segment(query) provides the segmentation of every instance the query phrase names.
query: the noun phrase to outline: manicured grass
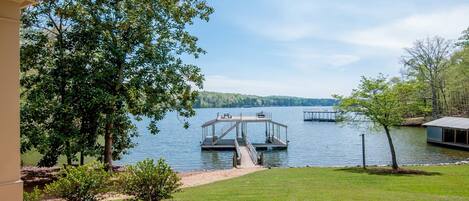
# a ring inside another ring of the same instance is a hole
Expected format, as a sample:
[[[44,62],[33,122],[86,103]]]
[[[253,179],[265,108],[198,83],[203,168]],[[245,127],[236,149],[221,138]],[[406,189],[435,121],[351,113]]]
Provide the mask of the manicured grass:
[[[385,200],[393,201],[400,200],[469,200],[469,165],[454,165],[450,166],[410,167],[405,168],[426,171],[432,173],[428,175],[397,175],[366,173],[357,168],[348,169],[332,168],[277,168],[254,173],[241,177],[202,186],[185,189],[175,195],[174,199],[179,201],[188,200],[192,201],[203,200],[232,200],[255,201],[264,200],[268,201],[275,200]]]
[[[42,155],[36,150],[31,150],[22,154],[21,155],[21,161],[23,166],[36,166],[39,161],[42,157]],[[60,166],[62,166],[62,164],[66,164],[66,158],[64,155],[60,155],[58,159],[57,165]],[[85,157],[85,163],[86,163],[90,161],[96,160],[96,158],[92,157]],[[79,162],[74,162],[77,163]]]

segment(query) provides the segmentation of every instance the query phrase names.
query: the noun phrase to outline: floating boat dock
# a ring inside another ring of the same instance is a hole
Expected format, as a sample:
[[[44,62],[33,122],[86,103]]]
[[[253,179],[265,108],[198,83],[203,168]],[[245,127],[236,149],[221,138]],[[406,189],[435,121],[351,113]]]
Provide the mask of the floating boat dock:
[[[234,161],[235,166],[247,167],[264,164],[262,154],[257,153],[257,150],[278,149],[287,149],[288,145],[288,141],[287,126],[283,124],[273,121],[271,115],[261,112],[254,115],[246,115],[240,114],[237,116],[233,116],[230,114],[217,115],[215,119],[205,122],[202,126],[202,133],[201,150],[233,150],[235,154]],[[253,131],[248,131],[248,125],[256,125],[265,128],[264,133],[250,133]],[[248,136],[251,135],[260,135],[258,134],[265,135],[265,142],[251,142]],[[230,138],[226,137],[230,134],[235,135]]]
[[[304,121],[309,121],[328,122],[335,122],[339,121],[339,119],[341,112],[336,110],[305,110],[303,111]]]

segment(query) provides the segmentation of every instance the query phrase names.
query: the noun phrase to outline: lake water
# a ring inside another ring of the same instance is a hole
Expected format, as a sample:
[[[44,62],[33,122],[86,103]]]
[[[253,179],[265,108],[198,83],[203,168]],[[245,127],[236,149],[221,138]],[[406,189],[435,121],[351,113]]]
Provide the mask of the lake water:
[[[146,158],[165,158],[172,167],[179,171],[189,171],[231,168],[233,152],[227,151],[201,151],[200,144],[202,130],[200,126],[205,122],[215,118],[218,113],[230,113],[234,115],[241,113],[249,113],[253,114],[260,111],[270,112],[274,121],[288,125],[288,134],[289,146],[287,150],[271,151],[264,151],[265,165],[286,167],[309,166],[353,166],[362,164],[361,145],[360,133],[366,133],[366,152],[367,164],[374,165],[390,164],[389,146],[384,131],[370,129],[366,126],[353,126],[342,123],[322,122],[303,122],[303,109],[322,109],[326,107],[265,107],[263,108],[219,108],[197,109],[197,115],[189,120],[191,126],[187,129],[183,128],[182,119],[174,113],[170,113],[159,123],[160,133],[156,135],[150,135],[147,129],[148,119],[136,123],[141,136],[133,139],[139,144],[134,148],[116,164],[132,164]],[[402,164],[422,164],[452,162],[469,159],[469,152],[440,147],[426,143],[425,128],[404,128],[391,130],[397,154],[398,162]],[[262,142],[264,137],[263,126],[250,128],[248,135],[252,142]]]

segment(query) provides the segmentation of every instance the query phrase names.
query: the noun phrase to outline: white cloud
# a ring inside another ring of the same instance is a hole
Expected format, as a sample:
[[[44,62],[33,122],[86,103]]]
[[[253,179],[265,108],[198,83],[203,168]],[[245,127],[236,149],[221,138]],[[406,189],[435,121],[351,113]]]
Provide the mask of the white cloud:
[[[204,90],[211,91],[215,91],[233,93],[237,93],[259,95],[264,95],[285,94],[283,92],[287,92],[289,87],[283,83],[277,82],[260,80],[244,79],[239,79],[231,78],[226,76],[218,75],[212,75],[207,77],[206,75],[204,85]]]
[[[305,70],[318,69],[337,69],[344,66],[351,64],[360,60],[360,57],[355,55],[342,53],[318,53],[321,52],[314,49],[308,48],[300,48],[292,46],[292,47],[285,48],[286,50],[275,55],[277,55],[286,58],[289,63],[295,67]]]
[[[250,15],[240,16],[237,23],[242,27],[252,32],[272,40],[285,42],[286,41],[295,41],[309,37],[320,31],[318,26],[315,25],[313,17],[318,8],[310,1],[297,1],[293,3],[289,0],[280,0],[274,1],[270,0],[268,1],[264,1],[262,5],[269,8],[267,9],[263,8],[262,12],[255,13],[255,16]]]
[[[360,45],[380,47],[390,49],[401,49],[412,45],[415,40],[438,35],[450,39],[456,39],[460,35],[462,30],[466,29],[469,25],[469,6],[461,6],[442,11],[438,11],[433,13],[422,14],[409,16],[401,19],[396,20],[390,23],[371,28],[356,31],[342,36],[341,40],[346,42]]]

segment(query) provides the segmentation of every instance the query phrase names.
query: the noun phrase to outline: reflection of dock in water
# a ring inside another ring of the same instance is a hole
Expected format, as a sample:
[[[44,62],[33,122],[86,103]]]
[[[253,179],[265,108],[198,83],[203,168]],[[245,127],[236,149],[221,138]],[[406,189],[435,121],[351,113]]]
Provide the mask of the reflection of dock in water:
[[[262,154],[257,153],[257,149],[286,149],[288,146],[287,126],[278,122],[272,121],[271,115],[262,112],[252,116],[244,116],[241,114],[238,116],[231,116],[230,114],[218,115],[215,119],[208,121],[202,125],[202,135],[201,150],[235,150],[234,165],[239,165],[242,167],[249,167],[263,164],[263,159]],[[248,136],[248,124],[261,124],[265,125],[265,143],[250,143]],[[224,138],[229,134],[234,132],[236,135],[235,139],[228,139]]]

